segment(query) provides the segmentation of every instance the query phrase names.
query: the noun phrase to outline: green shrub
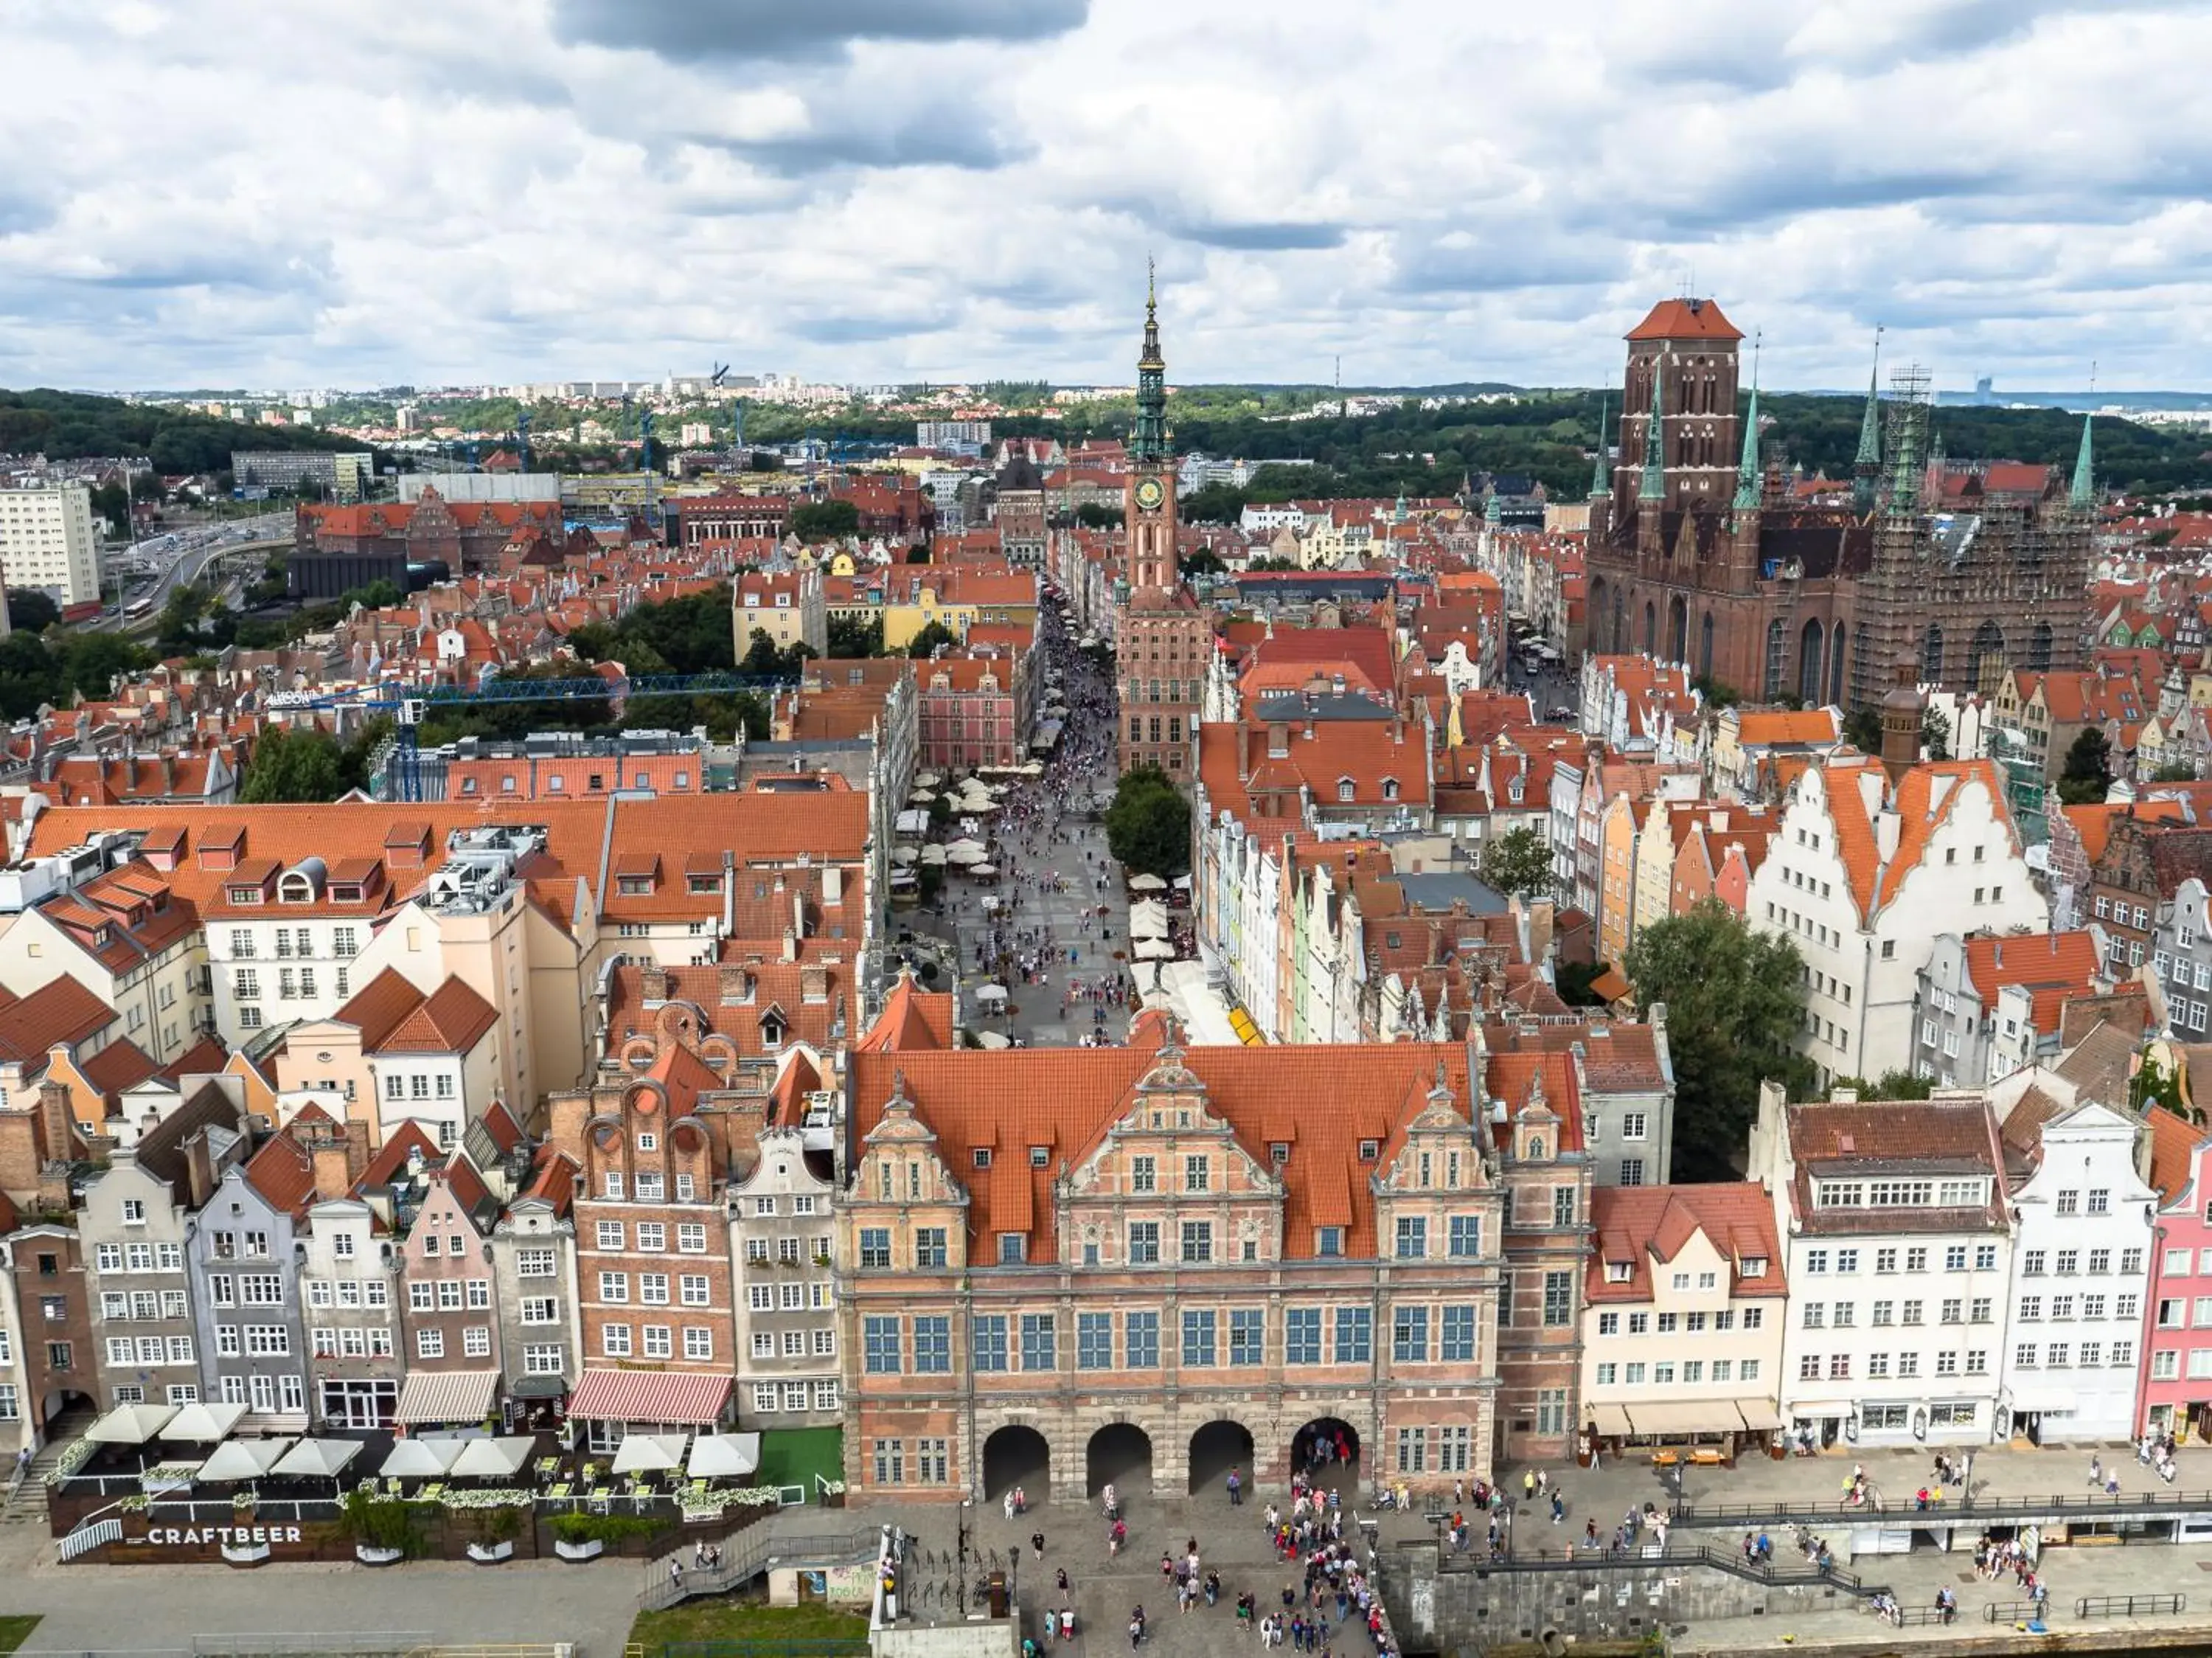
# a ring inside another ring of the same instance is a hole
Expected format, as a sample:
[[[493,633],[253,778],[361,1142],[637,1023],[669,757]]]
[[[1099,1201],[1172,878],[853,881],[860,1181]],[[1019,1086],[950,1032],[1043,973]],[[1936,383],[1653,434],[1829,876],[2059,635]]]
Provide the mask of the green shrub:
[[[551,1523],[554,1533],[558,1540],[572,1544],[597,1541],[607,1545],[616,1545],[627,1539],[655,1536],[667,1528],[664,1524],[645,1517],[572,1514],[561,1515]]]

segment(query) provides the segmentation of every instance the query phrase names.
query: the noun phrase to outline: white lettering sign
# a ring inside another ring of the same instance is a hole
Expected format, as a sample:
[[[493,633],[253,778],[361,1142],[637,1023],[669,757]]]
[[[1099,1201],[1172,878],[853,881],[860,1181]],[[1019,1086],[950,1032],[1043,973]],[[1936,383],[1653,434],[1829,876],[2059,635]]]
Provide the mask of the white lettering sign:
[[[207,1544],[241,1546],[302,1542],[302,1527],[296,1526],[282,1526],[179,1527],[152,1527],[143,1535],[125,1539],[131,1544],[159,1546],[197,1546]]]

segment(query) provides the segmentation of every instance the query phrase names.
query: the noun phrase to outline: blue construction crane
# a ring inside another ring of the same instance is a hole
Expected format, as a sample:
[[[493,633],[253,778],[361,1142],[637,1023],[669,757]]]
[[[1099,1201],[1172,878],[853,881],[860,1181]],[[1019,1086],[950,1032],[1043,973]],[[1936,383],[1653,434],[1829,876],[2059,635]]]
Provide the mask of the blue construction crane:
[[[594,676],[556,680],[502,681],[494,678],[474,687],[449,685],[419,686],[391,682],[328,692],[275,692],[264,704],[270,712],[296,712],[352,708],[393,716],[402,801],[418,803],[422,796],[417,741],[418,725],[436,708],[537,702],[556,703],[598,699],[626,701],[656,696],[772,692],[797,688],[797,679],[728,672],[695,674],[641,674],[611,680]]]
[[[530,470],[530,442],[531,417],[527,407],[520,407],[517,413],[516,428],[519,450],[520,471],[526,475]]]

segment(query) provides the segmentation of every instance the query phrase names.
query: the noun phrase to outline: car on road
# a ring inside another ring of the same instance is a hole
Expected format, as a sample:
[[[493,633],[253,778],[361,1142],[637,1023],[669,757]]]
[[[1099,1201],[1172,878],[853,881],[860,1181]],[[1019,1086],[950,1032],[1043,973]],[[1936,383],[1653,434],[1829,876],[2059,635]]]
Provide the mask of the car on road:
[[[1576,718],[1576,711],[1571,708],[1563,705],[1555,705],[1547,710],[1547,718],[1554,720],[1571,720]]]

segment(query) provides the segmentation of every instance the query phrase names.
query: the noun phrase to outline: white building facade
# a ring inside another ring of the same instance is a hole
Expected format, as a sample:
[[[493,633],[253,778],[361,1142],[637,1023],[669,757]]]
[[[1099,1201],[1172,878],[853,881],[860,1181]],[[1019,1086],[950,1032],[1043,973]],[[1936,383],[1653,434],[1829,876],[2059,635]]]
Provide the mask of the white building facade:
[[[0,491],[0,575],[9,590],[40,590],[64,607],[100,599],[100,540],[91,509],[89,488],[80,482]]]
[[[2136,1155],[2144,1125],[2102,1106],[2085,1103],[2042,1125],[2039,1162],[2010,1193],[2014,1219],[2012,1312],[1997,1428],[2038,1442],[2124,1440],[2132,1436],[2143,1346],[2143,1302],[2159,1196],[2137,1173]]]

